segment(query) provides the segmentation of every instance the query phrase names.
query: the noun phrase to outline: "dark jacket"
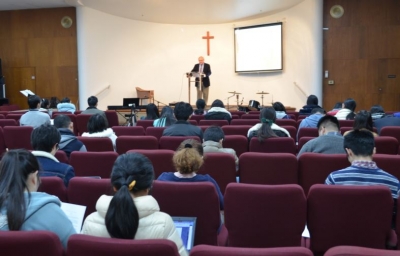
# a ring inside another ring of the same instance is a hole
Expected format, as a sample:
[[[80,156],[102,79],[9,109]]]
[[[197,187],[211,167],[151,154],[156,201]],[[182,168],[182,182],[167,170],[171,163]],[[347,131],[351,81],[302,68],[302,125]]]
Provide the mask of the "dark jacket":
[[[61,140],[59,144],[60,151],[61,150],[63,150],[67,155],[69,159],[71,152],[75,151],[79,151],[86,152],[87,150],[85,146],[82,142],[78,140],[72,131],[71,131],[67,128],[59,128],[58,131],[60,132],[61,136]]]
[[[178,120],[176,123],[166,128],[163,132],[162,136],[198,136],[202,142],[203,137],[203,133],[200,127],[199,127],[192,125],[186,121]]]

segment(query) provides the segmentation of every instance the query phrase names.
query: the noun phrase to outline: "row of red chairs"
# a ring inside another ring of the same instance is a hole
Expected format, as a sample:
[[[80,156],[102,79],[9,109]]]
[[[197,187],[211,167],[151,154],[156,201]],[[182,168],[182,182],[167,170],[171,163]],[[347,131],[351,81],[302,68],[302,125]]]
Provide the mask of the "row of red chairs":
[[[224,224],[220,227],[220,217],[219,200],[214,186],[209,182],[182,183],[155,181],[152,190],[152,194],[159,204],[160,210],[172,216],[188,216],[197,217],[197,221],[194,245],[204,244],[221,246],[262,248],[296,246],[308,246],[316,255],[321,255],[331,247],[342,245],[367,246],[378,249],[385,249],[386,241],[393,235],[391,228],[393,201],[390,190],[386,187],[380,186],[342,186],[316,185],[312,186],[307,197],[300,185],[277,185],[229,184],[224,194]],[[86,214],[93,212],[97,199],[111,189],[110,179],[101,180],[75,177],[70,182],[68,189],[68,202],[87,206]],[[306,223],[312,239],[305,242],[302,236]],[[77,198],[70,197],[73,192]],[[399,224],[395,230],[400,231]],[[171,198],[180,198],[172,201]]]

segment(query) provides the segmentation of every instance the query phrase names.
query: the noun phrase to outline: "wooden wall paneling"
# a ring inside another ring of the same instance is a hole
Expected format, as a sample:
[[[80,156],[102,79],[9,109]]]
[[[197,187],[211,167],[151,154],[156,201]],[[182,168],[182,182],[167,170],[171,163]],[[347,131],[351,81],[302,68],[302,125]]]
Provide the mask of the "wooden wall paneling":
[[[27,44],[27,40],[22,38],[20,39],[13,39],[9,38],[7,39],[0,39],[0,58],[2,59],[2,63],[3,67],[25,67],[29,66],[28,63],[28,54],[27,56],[28,49]]]
[[[57,66],[77,66],[77,46],[76,37],[60,37],[55,39],[53,42],[54,46],[54,55],[53,57],[55,62]]]
[[[0,37],[1,41],[5,39],[9,39],[11,36],[11,30],[9,29],[11,22],[11,13],[6,11],[0,11],[0,25],[1,23],[0,30]]]
[[[6,95],[9,100],[9,104],[15,104],[19,105],[23,109],[28,109],[27,99],[24,95],[19,92],[22,90],[28,89],[36,94],[35,90],[36,81],[31,77],[35,75],[35,68],[29,67],[24,68],[4,68],[3,71],[4,75],[6,78]]]

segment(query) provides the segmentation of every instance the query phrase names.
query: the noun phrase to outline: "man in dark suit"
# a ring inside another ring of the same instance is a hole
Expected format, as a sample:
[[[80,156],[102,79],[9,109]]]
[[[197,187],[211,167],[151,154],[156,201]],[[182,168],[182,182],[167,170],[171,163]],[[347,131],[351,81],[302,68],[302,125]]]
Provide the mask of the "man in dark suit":
[[[199,78],[196,78],[196,82],[195,85],[197,89],[197,99],[204,99],[207,105],[210,82],[209,77],[211,74],[211,69],[209,64],[205,63],[204,62],[204,57],[201,56],[198,58],[199,64],[195,64],[195,65],[191,72],[199,72],[205,75],[202,78],[202,83],[200,87],[199,84]]]

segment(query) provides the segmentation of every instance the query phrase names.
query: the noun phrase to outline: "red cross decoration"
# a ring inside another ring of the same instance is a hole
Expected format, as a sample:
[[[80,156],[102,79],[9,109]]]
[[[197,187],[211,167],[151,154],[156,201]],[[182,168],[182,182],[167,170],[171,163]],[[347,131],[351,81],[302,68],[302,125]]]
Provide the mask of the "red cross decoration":
[[[207,41],[207,54],[209,57],[210,53],[210,39],[214,39],[214,36],[210,36],[209,33],[209,31],[207,31],[207,36],[203,36],[202,39],[206,39]]]

